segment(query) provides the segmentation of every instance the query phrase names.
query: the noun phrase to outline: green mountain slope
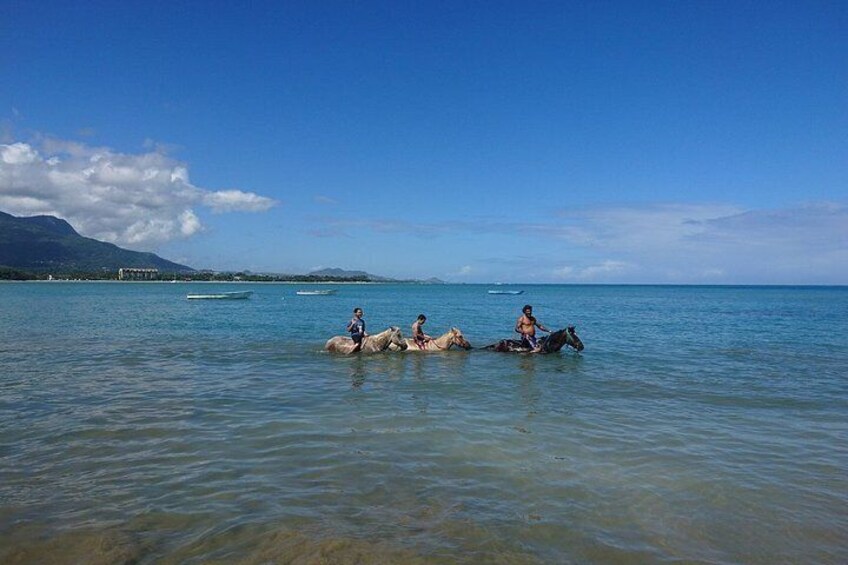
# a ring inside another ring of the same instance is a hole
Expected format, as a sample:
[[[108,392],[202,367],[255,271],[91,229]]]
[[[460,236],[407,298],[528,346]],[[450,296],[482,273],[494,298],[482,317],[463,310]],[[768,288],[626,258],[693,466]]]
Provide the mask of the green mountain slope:
[[[308,274],[311,276],[337,278],[342,279],[342,278],[366,281],[379,282],[392,282],[394,279],[371,274],[360,270],[345,270],[338,268],[326,268],[319,270],[313,271]]]
[[[58,272],[116,270],[123,267],[142,268],[156,268],[163,272],[191,272],[193,268],[166,260],[152,253],[144,253],[123,249],[115,245],[80,236],[67,221],[51,216],[17,217],[0,211],[0,266],[33,271],[54,271]]]

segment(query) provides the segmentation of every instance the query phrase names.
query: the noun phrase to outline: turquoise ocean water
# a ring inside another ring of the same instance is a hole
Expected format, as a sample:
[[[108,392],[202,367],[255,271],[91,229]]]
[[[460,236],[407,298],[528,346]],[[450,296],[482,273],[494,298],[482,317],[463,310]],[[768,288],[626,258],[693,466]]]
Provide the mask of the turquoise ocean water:
[[[522,286],[522,296],[491,296],[486,286],[338,285],[334,297],[296,297],[298,286],[281,284],[7,283],[0,290],[0,562],[87,562],[238,562],[443,563],[848,562],[848,287]],[[337,356],[321,351],[326,338],[343,332],[353,306],[362,306],[371,333],[397,324],[406,332],[418,313],[428,314],[427,330],[435,336],[456,325],[476,347],[508,336],[524,302],[533,304],[540,321],[551,328],[574,324],[587,349],[547,356],[497,354],[485,351]],[[253,289],[248,301],[187,301],[187,292]]]

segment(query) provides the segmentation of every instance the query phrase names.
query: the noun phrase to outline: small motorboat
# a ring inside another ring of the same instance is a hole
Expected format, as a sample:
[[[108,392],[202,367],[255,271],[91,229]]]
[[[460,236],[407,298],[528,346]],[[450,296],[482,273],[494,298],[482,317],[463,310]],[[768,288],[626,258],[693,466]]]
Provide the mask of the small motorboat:
[[[324,289],[322,290],[300,290],[296,291],[296,294],[302,296],[325,296],[332,295],[336,293],[336,289]]]
[[[518,295],[523,294],[524,290],[488,290],[488,294],[497,295]]]
[[[187,294],[187,299],[248,299],[253,293],[253,291],[240,291],[236,292],[205,293],[193,293]]]

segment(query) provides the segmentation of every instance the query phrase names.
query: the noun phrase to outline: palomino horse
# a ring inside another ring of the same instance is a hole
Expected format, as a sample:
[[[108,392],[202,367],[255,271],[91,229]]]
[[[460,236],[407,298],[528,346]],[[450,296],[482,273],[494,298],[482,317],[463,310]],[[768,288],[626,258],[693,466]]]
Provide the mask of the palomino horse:
[[[560,351],[566,345],[574,349],[578,352],[584,350],[584,345],[576,333],[573,325],[566,328],[559,330],[539,339],[540,347],[538,351],[533,351],[525,341],[507,339],[485,347],[484,349],[500,352],[521,353],[526,353],[530,352],[539,353],[551,353]]]
[[[441,336],[424,343],[424,349],[419,348],[418,344],[412,339],[407,338],[406,341],[407,346],[406,351],[424,351],[429,352],[442,351],[446,351],[455,345],[466,350],[471,349],[471,345],[465,338],[459,328],[452,327],[449,331]],[[398,348],[393,345],[389,349],[394,351],[400,348]]]
[[[368,336],[363,339],[361,351],[369,353],[385,351],[391,346],[396,346],[397,349],[405,350],[408,346],[399,328],[393,326],[384,331],[377,334]],[[328,352],[349,353],[354,349],[354,343],[351,338],[344,336],[336,336],[326,341],[325,348]]]

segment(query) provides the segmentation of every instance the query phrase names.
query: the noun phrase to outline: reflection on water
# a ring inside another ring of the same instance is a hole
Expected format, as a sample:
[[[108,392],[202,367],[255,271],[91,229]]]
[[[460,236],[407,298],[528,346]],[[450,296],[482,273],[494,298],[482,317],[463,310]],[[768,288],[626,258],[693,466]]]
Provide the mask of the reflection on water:
[[[363,355],[334,355],[334,361],[347,367],[352,389],[361,389],[371,377],[381,379],[396,380],[410,378],[419,381],[462,378],[468,362],[468,353],[462,351],[423,353],[416,352],[406,353],[382,353]]]
[[[366,363],[367,363],[363,355],[354,355],[354,358],[350,360],[350,375],[351,385],[353,389],[360,389],[365,382],[367,373]]]

